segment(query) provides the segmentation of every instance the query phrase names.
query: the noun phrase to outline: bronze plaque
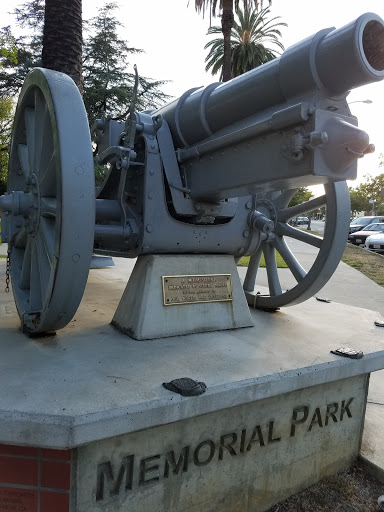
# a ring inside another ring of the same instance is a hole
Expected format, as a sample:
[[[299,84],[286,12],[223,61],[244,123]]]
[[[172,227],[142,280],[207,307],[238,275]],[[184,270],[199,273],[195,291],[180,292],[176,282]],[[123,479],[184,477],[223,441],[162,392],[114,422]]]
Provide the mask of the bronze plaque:
[[[173,305],[223,301],[233,301],[231,274],[207,274],[205,275],[189,275],[167,276],[162,276],[163,298],[164,305]]]

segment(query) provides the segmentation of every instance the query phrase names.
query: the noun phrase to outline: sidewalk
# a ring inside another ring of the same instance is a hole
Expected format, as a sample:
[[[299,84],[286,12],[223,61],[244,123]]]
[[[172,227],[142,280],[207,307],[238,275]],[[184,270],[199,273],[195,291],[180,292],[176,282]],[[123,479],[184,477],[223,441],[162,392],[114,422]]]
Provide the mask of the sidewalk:
[[[8,244],[4,243],[1,245],[0,246],[0,255],[7,255],[7,252]]]

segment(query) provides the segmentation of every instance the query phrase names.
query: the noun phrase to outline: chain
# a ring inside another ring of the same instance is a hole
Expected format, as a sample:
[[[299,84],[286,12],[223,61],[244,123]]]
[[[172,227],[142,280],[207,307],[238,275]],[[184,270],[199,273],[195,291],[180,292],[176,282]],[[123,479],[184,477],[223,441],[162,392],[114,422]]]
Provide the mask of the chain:
[[[8,245],[7,251],[6,268],[6,285],[5,292],[8,293],[9,293],[10,273],[11,266],[11,262],[10,257],[14,239],[14,237],[13,237]]]

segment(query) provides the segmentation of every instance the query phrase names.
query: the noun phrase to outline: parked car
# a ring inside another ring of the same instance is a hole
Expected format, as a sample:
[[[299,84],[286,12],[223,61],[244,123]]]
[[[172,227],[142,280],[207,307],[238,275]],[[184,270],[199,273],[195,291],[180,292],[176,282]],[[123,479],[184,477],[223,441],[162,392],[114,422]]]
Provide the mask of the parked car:
[[[377,234],[383,232],[384,234],[384,222],[382,223],[378,223],[370,224],[361,230],[351,234],[348,237],[348,241],[354,244],[358,245],[365,244],[366,238],[373,234]]]
[[[376,252],[383,253],[384,253],[384,233],[380,233],[378,234],[370,235],[370,236],[366,238],[365,245],[365,249]]]
[[[302,217],[297,217],[296,223],[297,225],[308,224],[309,222],[309,221],[308,217],[300,216]]]
[[[362,217],[356,218],[350,223],[349,231],[349,234],[362,230],[362,229],[370,224],[384,222],[384,216],[366,216]]]

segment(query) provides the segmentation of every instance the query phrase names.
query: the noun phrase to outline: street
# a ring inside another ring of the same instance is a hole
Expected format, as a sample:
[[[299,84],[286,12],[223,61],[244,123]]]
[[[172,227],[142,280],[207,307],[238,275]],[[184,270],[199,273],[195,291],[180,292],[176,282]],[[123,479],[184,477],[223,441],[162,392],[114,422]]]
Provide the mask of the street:
[[[322,234],[324,233],[325,221],[313,220],[311,220],[311,230],[316,231]],[[305,225],[301,227],[306,227]]]

